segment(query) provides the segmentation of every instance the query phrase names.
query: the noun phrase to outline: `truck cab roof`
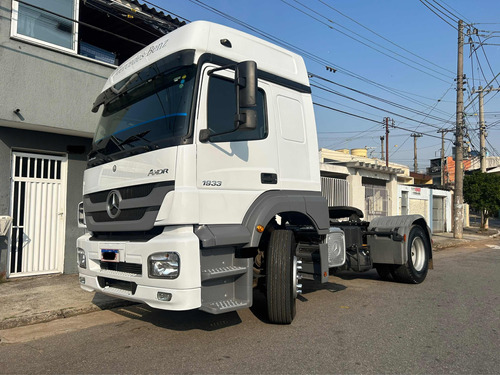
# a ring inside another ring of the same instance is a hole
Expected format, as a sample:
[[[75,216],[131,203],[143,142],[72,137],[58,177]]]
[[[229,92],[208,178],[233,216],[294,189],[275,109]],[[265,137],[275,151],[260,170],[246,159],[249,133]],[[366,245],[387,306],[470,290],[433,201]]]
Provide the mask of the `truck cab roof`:
[[[107,89],[153,63],[167,56],[186,50],[194,50],[194,63],[196,64],[203,54],[212,54],[236,62],[251,60],[255,61],[259,69],[273,75],[308,86],[309,82],[306,68],[302,57],[294,53],[251,35],[225,26],[205,21],[195,21],[180,28],[160,38],[155,42],[143,49],[126,61],[111,74],[102,91]]]

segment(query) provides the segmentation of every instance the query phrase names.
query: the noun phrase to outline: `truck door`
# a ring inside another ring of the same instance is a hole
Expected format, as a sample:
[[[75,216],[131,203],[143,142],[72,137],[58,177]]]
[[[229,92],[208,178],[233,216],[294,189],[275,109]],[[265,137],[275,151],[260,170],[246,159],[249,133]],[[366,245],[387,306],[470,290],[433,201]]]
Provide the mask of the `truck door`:
[[[215,66],[204,66],[198,103],[197,122],[195,138],[197,143],[197,187],[199,192],[200,212],[200,223],[223,224],[240,223],[253,201],[265,191],[278,189],[280,185],[278,174],[278,160],[275,130],[269,125],[272,114],[268,112],[268,94],[270,89],[268,84],[260,81],[257,98],[258,108],[258,124],[255,130],[241,130],[213,137],[208,141],[203,143],[198,140],[199,130],[208,128],[214,133],[228,132],[235,128],[234,121],[236,106],[236,97],[234,85],[234,70],[218,71],[210,75],[208,73]]]

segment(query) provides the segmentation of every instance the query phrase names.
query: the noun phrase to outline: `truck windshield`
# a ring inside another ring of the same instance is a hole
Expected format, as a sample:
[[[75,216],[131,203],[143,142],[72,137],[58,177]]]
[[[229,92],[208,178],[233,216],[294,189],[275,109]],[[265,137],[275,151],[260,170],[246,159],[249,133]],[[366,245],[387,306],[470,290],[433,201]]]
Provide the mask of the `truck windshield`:
[[[153,64],[127,80],[116,85],[115,88],[121,84],[127,90],[114,90],[119,93],[104,106],[103,112],[95,133],[93,145],[93,150],[89,156],[89,163],[93,159],[100,159],[104,162],[99,156],[119,154],[123,157],[127,157],[127,150],[131,151],[138,148],[145,151],[167,145],[179,144],[181,138],[188,133],[189,115],[193,92],[194,80],[196,73],[195,65],[168,72],[161,72],[160,67]]]

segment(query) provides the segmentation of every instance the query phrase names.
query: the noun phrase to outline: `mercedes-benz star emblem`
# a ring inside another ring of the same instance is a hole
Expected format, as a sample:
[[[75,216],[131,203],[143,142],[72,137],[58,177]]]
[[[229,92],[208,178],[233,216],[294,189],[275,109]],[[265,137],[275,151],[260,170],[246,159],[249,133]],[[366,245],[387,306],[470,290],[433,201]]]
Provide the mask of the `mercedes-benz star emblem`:
[[[113,190],[108,193],[107,200],[106,199],[107,205],[107,210],[108,216],[112,219],[114,219],[118,217],[121,211],[120,206],[120,205],[122,198],[120,192],[117,190]]]

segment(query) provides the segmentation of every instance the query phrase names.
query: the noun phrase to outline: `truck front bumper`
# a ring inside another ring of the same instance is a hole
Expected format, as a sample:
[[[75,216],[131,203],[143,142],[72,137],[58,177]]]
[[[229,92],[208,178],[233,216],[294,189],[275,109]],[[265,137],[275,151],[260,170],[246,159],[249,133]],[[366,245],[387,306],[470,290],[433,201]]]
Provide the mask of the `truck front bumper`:
[[[80,285],[85,291],[97,291],[113,297],[144,303],[155,308],[167,310],[187,310],[201,307],[201,283],[199,241],[198,237],[194,234],[192,226],[178,226],[174,227],[165,227],[163,233],[147,241],[102,241],[93,239],[88,233],[77,240],[77,247],[85,254],[86,268],[79,267]],[[173,279],[150,277],[148,268],[148,260],[151,255],[164,252],[175,252],[179,257],[179,275]],[[112,250],[116,252],[116,262],[110,262],[103,259],[103,250]]]

